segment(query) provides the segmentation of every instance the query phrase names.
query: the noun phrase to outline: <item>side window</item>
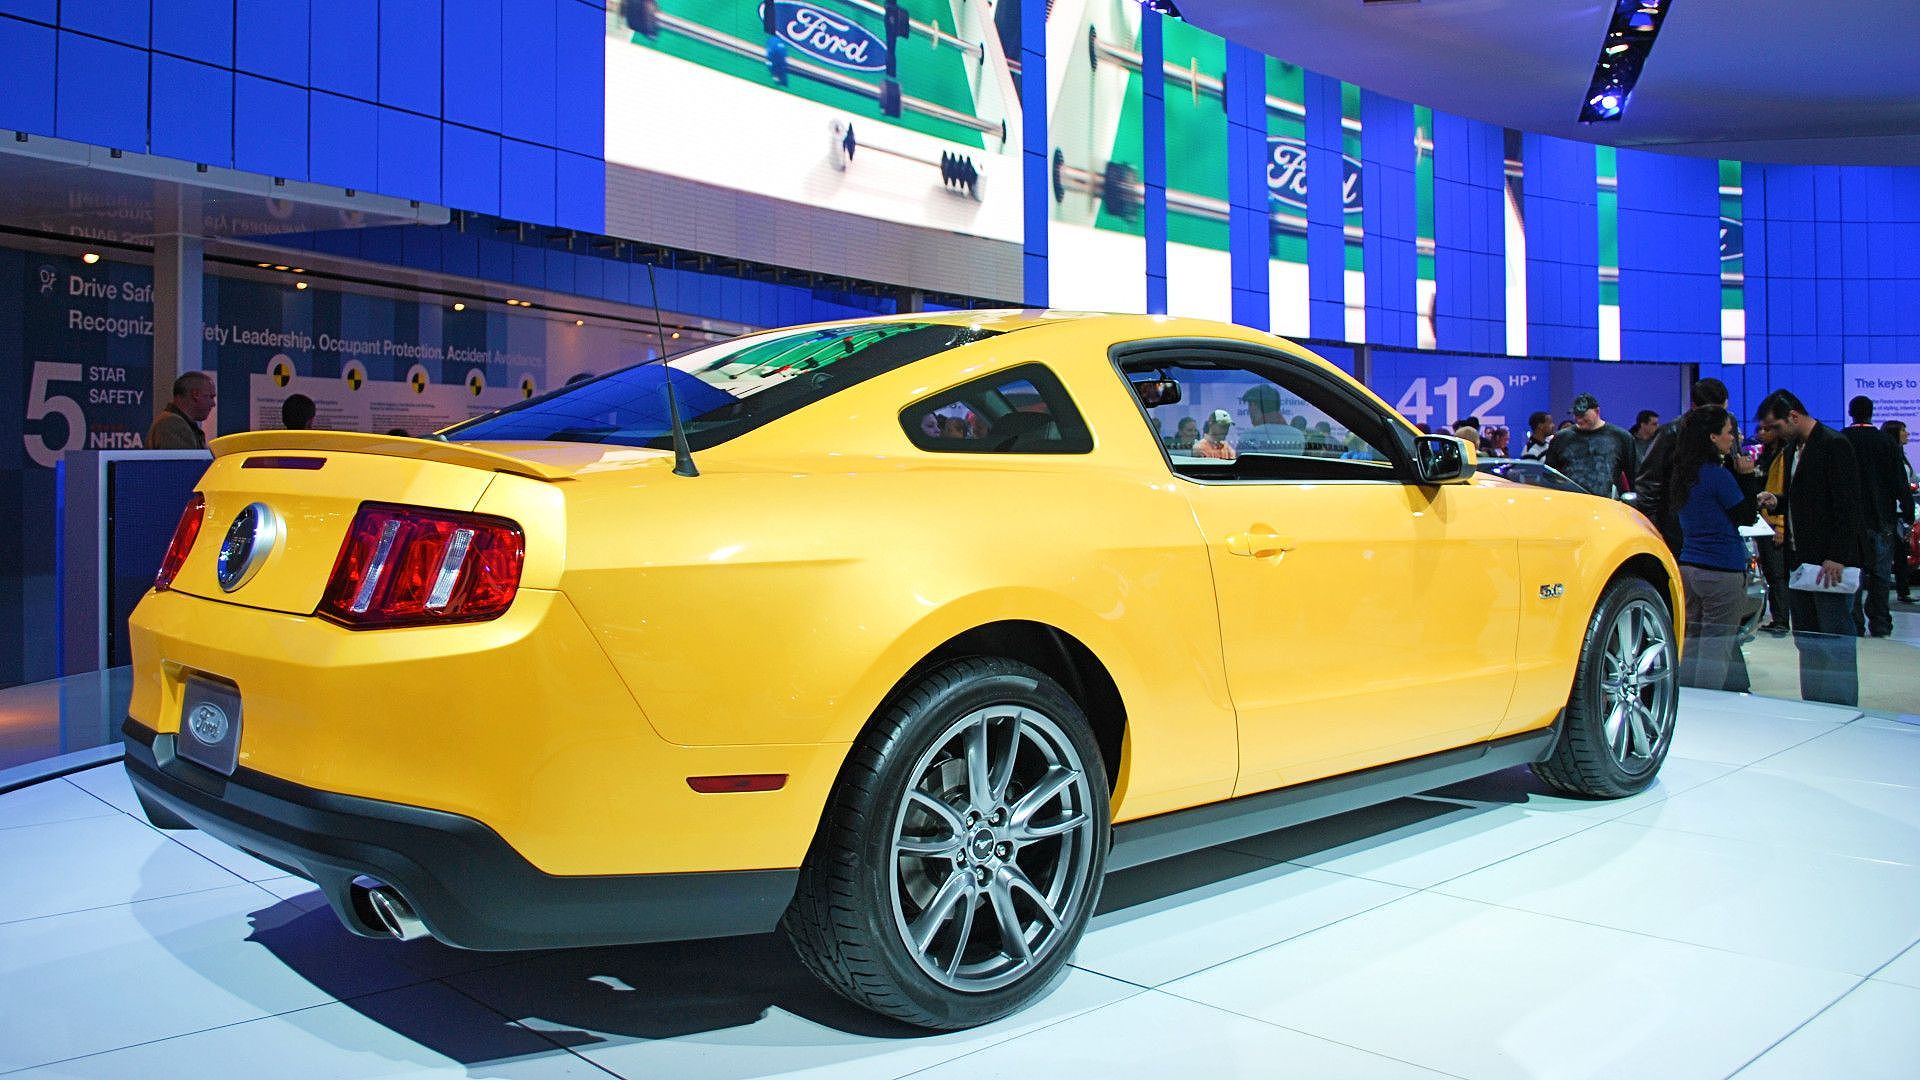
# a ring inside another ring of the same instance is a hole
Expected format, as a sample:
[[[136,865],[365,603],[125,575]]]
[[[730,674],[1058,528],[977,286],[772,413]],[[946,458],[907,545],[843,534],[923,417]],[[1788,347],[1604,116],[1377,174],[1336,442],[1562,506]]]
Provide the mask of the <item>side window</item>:
[[[999,372],[913,404],[901,413],[902,428],[916,447],[936,453],[1089,453],[1093,447],[1090,433],[1059,379],[1043,365],[1029,364]]]
[[[1127,364],[1127,376],[1143,391],[1143,408],[1175,471],[1195,478],[1255,480],[1396,480],[1389,429],[1375,411],[1331,388],[1312,373],[1290,369],[1279,363],[1220,361],[1209,358],[1184,361]],[[1168,397],[1166,389],[1152,384],[1169,381],[1179,385],[1177,402],[1148,404],[1146,400]]]

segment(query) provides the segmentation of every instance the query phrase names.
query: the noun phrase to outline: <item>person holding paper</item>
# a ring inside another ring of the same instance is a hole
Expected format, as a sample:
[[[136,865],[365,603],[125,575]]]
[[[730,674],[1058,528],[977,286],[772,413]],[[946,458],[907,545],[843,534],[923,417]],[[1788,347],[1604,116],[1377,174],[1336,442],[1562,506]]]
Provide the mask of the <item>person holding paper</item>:
[[[1749,684],[1745,662],[1738,645],[1738,630],[1745,599],[1746,546],[1737,526],[1753,523],[1757,517],[1755,498],[1736,478],[1735,470],[1752,473],[1754,466],[1746,457],[1733,454],[1740,434],[1731,414],[1723,407],[1709,404],[1689,411],[1673,435],[1672,464],[1664,485],[1684,540],[1676,554],[1686,597],[1686,631],[1680,678],[1684,685],[1716,690],[1745,690]]]
[[[1786,564],[1789,568],[1792,632],[1800,657],[1802,697],[1811,700],[1856,706],[1858,699],[1857,655],[1851,591],[1842,584],[1850,577],[1857,585],[1868,529],[1867,510],[1860,486],[1860,474],[1849,442],[1836,431],[1807,414],[1803,403],[1788,390],[1776,390],[1762,402],[1755,416],[1761,427],[1785,443],[1785,492],[1758,495],[1760,508],[1784,514],[1786,525]]]

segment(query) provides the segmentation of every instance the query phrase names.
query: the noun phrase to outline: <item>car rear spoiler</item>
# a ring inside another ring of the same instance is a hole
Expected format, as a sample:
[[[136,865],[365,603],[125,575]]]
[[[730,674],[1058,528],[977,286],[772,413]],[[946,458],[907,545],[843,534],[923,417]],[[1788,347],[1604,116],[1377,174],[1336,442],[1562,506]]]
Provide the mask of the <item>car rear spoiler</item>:
[[[555,464],[529,460],[469,445],[431,440],[333,431],[270,430],[235,434],[214,439],[208,446],[216,457],[268,451],[307,451],[368,454],[437,462],[552,481],[568,479],[577,473],[581,463]],[[600,447],[591,447],[591,458],[601,457]]]

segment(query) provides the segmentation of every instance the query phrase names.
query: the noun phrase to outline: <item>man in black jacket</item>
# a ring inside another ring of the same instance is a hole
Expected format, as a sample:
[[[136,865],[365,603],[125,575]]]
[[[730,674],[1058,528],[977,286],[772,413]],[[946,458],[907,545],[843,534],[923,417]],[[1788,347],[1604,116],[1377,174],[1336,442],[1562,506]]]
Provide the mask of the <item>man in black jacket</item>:
[[[1760,506],[1785,515],[1787,533],[1786,562],[1790,574],[1803,565],[1813,565],[1820,585],[1839,585],[1845,568],[1863,566],[1867,517],[1858,468],[1847,438],[1808,415],[1799,399],[1787,390],[1776,390],[1763,401],[1755,417],[1761,426],[1786,441],[1786,492],[1778,497],[1764,491],[1759,497]],[[1789,589],[1793,634],[1800,657],[1802,697],[1811,700],[1856,706],[1858,699],[1856,643],[1849,592]]]
[[[1676,432],[1687,414],[1683,413],[1657,430],[1639,465],[1632,483],[1636,498],[1635,505],[1653,522],[1674,552],[1680,551],[1683,540],[1677,516],[1669,513],[1664,498],[1665,487],[1671,467]],[[1690,392],[1691,409],[1714,404],[1725,408],[1728,400],[1728,390],[1721,380],[1709,377],[1695,381]]]
[[[1867,564],[1863,569],[1860,602],[1856,604],[1854,614],[1857,631],[1876,637],[1890,636],[1892,625],[1888,594],[1893,585],[1893,560],[1897,521],[1912,518],[1913,502],[1899,448],[1892,438],[1872,423],[1873,400],[1858,395],[1849,402],[1849,414],[1854,423],[1840,431],[1852,448],[1861,474],[1861,488],[1867,504],[1868,534]]]

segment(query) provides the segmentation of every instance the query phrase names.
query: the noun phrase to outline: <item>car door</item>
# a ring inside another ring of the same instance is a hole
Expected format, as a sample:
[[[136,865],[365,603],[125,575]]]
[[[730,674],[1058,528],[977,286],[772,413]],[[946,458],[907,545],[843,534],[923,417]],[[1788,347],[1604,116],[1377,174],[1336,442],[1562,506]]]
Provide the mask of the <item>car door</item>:
[[[1505,508],[1498,492],[1469,483],[1422,486],[1411,482],[1404,440],[1378,405],[1335,376],[1289,356],[1197,351],[1172,358],[1156,353],[1152,370],[1183,385],[1181,402],[1149,411],[1158,431],[1174,431],[1185,415],[1215,420],[1225,411],[1233,461],[1219,460],[1217,448],[1167,451],[1206,543],[1213,572],[1227,680],[1240,722],[1241,768],[1236,793],[1243,794],[1387,763],[1486,739],[1504,717],[1513,689],[1517,615],[1517,545],[1500,523]]]

